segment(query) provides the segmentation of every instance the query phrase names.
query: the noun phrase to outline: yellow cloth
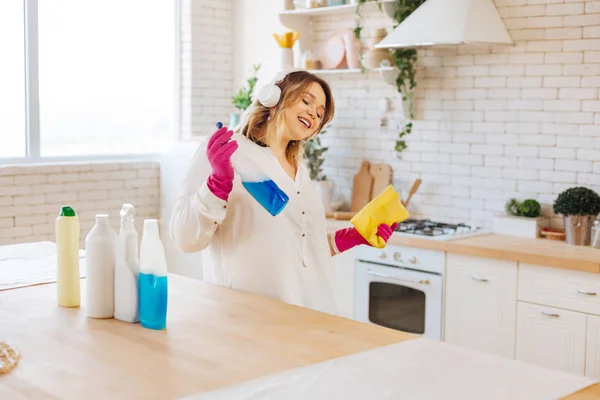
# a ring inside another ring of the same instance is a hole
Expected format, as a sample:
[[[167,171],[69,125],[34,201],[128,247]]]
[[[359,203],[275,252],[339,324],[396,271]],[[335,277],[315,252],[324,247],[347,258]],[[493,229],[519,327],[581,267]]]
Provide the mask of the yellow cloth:
[[[390,226],[395,222],[401,222],[405,220],[409,217],[409,213],[402,204],[398,194],[390,184],[382,193],[372,200],[351,219],[351,222],[360,234],[375,248],[384,248],[386,244],[384,240],[377,235],[377,229],[379,225],[386,224]]]

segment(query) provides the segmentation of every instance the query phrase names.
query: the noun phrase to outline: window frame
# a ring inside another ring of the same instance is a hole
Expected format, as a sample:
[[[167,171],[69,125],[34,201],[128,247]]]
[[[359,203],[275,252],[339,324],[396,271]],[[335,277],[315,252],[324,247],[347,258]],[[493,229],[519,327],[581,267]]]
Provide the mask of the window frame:
[[[25,33],[24,37],[25,73],[25,123],[26,147],[26,155],[22,157],[0,158],[0,167],[9,165],[61,163],[66,162],[120,161],[158,159],[159,153],[105,154],[79,156],[75,155],[46,157],[41,156],[40,142],[39,87],[38,18],[38,0],[23,0]],[[174,37],[175,41],[174,46],[175,57],[174,74],[174,96],[175,100],[172,111],[174,124],[173,141],[181,141],[181,57],[181,0],[174,0],[173,13],[175,32]]]

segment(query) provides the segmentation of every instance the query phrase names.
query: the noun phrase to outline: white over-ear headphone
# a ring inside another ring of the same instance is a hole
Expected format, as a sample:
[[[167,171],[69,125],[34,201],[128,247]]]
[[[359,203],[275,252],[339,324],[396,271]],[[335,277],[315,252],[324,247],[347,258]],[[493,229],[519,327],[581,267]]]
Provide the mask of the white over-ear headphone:
[[[279,102],[281,95],[281,90],[276,84],[285,78],[290,73],[305,70],[301,68],[292,69],[279,72],[270,82],[265,85],[258,91],[257,96],[257,100],[264,106],[268,108],[274,107]]]

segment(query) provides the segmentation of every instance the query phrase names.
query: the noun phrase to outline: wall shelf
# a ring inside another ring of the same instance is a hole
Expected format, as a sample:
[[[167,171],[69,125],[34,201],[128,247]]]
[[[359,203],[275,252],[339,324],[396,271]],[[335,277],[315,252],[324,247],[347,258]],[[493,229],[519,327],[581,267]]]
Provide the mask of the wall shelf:
[[[354,12],[357,6],[356,4],[344,4],[346,5],[321,7],[315,8],[293,9],[284,10],[279,14],[282,16],[305,17],[323,16],[330,15],[335,15],[350,12],[348,11]],[[394,12],[395,11],[394,0],[381,0],[380,2],[383,10],[389,17],[393,18]],[[361,7],[364,11],[377,8],[377,4],[374,2],[367,2]]]
[[[299,37],[294,47],[294,57],[297,67],[297,62],[307,50],[317,51],[318,43],[314,43],[314,36],[312,30],[312,17],[320,17],[346,14],[353,19],[357,4],[348,4],[337,6],[331,6],[315,8],[298,9],[294,9],[293,0],[285,0],[285,9],[279,13],[279,18],[282,25],[291,30],[299,33]],[[370,70],[378,71],[387,83],[395,85],[395,79],[397,75],[397,69],[394,67],[384,67]],[[393,19],[396,7],[395,0],[379,0],[383,11],[389,18]],[[310,71],[316,74],[339,74],[360,73],[361,69],[337,69],[335,70],[316,70]],[[361,6],[362,12],[377,11],[378,7],[376,2],[370,1]]]
[[[379,72],[380,76],[387,84],[392,86],[396,86],[396,79],[398,72],[397,67],[390,66],[388,67],[366,68],[366,72]],[[316,75],[338,75],[357,74],[361,74],[361,69],[322,69],[318,70],[307,70]]]

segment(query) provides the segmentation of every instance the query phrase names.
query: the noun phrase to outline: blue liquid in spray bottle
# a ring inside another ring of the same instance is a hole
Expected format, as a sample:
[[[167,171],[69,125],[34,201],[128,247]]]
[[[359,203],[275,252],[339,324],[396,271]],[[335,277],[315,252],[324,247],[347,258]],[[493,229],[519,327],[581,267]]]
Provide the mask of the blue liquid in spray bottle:
[[[243,186],[254,199],[268,212],[274,216],[278,215],[285,207],[289,200],[288,195],[279,188],[277,184],[262,171],[259,167],[246,157],[236,152],[232,157],[232,163],[235,170],[240,176]],[[222,128],[223,124],[218,121],[217,126],[218,129]]]

